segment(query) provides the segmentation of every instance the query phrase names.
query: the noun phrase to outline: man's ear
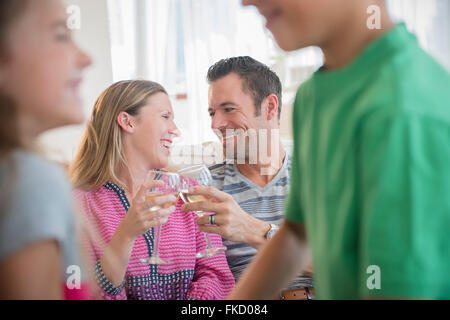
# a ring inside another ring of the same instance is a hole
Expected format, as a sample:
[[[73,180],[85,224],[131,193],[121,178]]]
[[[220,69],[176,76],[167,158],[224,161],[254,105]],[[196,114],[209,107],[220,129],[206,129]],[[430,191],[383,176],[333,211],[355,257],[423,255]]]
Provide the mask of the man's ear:
[[[125,112],[120,112],[117,118],[117,122],[119,125],[125,132],[132,133],[135,131],[135,122],[134,117],[129,114]]]
[[[278,119],[278,115],[279,105],[278,97],[274,94],[269,94],[265,99],[263,103],[267,109],[267,120],[270,121],[274,119],[274,118]]]

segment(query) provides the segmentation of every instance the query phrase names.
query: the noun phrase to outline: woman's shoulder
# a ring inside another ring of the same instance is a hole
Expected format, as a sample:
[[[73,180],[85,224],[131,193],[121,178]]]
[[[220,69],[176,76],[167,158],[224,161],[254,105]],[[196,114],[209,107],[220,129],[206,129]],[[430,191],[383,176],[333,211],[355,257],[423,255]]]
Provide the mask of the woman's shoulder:
[[[125,207],[127,207],[125,197],[123,193],[117,192],[109,187],[108,183],[99,187],[91,189],[74,189],[72,192],[72,196],[77,207],[80,210],[88,217],[93,218],[98,222],[102,221],[107,224],[112,221],[116,222],[116,218],[120,220],[126,213]]]
[[[2,256],[8,252],[13,251],[26,243],[45,238],[55,238],[62,241],[66,236],[73,223],[73,209],[70,197],[70,185],[64,171],[58,165],[30,152],[24,151],[16,151],[0,163],[1,200],[2,210],[0,226],[1,239],[11,244],[2,246]]]
[[[62,197],[70,197],[70,185],[68,177],[60,165],[32,152],[19,150],[14,152],[0,163],[0,179],[5,188],[10,190],[16,194],[23,196],[33,197],[33,195],[38,195],[39,197],[50,198],[56,201]]]
[[[11,159],[21,167],[41,168],[43,169],[62,172],[63,171],[62,166],[55,162],[47,159],[43,156],[37,153],[32,151],[25,150],[19,149],[21,150],[16,150],[12,152],[8,158]]]
[[[114,196],[120,192],[113,189],[108,185],[112,184],[109,182],[99,187],[91,188],[84,188],[80,187],[72,190],[72,194],[75,199],[79,201],[88,201],[90,200],[96,202],[102,202],[117,198]]]

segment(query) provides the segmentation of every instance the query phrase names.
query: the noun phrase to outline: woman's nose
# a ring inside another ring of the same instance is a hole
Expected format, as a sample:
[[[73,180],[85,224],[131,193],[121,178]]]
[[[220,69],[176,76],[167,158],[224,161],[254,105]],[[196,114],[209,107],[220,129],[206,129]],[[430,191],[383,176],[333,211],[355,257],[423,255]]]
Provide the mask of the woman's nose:
[[[181,133],[177,126],[174,124],[173,123],[173,127],[170,131],[170,133],[173,137],[177,138],[181,136]]]

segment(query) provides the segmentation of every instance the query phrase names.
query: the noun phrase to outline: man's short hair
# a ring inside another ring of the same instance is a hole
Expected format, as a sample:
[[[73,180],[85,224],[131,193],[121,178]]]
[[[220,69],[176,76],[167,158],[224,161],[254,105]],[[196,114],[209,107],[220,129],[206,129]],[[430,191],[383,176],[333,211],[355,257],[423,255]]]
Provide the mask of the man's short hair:
[[[239,57],[234,57],[220,60],[208,69],[207,79],[209,84],[232,73],[236,73],[242,80],[243,84],[243,90],[250,93],[252,95],[255,107],[255,115],[258,116],[261,114],[261,105],[264,99],[271,94],[275,94],[278,99],[278,120],[281,116],[282,96],[282,88],[280,79],[269,67],[258,61],[248,56],[243,56]]]

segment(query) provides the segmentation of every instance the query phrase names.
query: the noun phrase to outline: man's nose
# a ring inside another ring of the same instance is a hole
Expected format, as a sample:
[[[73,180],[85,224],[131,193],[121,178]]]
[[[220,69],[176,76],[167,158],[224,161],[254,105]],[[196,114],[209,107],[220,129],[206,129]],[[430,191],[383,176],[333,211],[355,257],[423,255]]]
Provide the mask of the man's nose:
[[[220,113],[216,112],[212,118],[212,122],[211,125],[212,129],[217,129],[226,128],[227,124],[227,122],[226,120]]]

